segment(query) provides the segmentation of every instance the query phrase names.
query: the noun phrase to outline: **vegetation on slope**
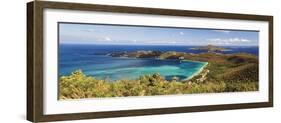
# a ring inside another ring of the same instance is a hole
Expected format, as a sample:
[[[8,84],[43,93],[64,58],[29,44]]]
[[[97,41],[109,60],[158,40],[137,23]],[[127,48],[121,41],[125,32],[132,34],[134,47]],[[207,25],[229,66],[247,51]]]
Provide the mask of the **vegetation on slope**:
[[[81,70],[73,72],[70,76],[64,76],[60,77],[60,96],[59,94],[60,99],[76,99],[85,98],[108,97],[115,97],[138,96],[146,96],[159,95],[180,94],[203,93],[220,92],[224,92],[225,87],[225,83],[213,83],[209,82],[203,83],[192,83],[184,82],[170,81],[166,81],[160,74],[146,75],[142,76],[135,80],[120,80],[113,82],[107,82],[104,80],[98,80],[93,77],[84,75]]]

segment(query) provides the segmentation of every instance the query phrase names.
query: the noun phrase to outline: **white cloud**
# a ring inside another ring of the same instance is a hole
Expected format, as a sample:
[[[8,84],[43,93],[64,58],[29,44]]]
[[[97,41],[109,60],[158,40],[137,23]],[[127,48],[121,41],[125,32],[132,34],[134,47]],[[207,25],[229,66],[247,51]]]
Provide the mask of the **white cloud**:
[[[92,29],[82,29],[79,31],[86,32],[94,32],[96,30]]]
[[[104,37],[104,40],[108,41],[112,41],[113,40],[109,37]]]
[[[213,39],[207,39],[208,43],[208,44],[221,45],[236,45],[234,44],[238,45],[236,44],[242,45],[240,44],[244,45],[242,44],[248,44],[252,43],[252,41],[247,39],[241,38],[233,38],[223,39],[219,38],[215,38]]]
[[[232,31],[224,30],[212,30],[216,32],[226,33],[230,33]]]
[[[149,44],[157,44],[160,45],[158,44],[163,45],[182,45],[187,43],[184,41],[179,41],[165,40],[152,40],[150,41],[142,41],[142,43],[139,42],[138,44],[144,44],[142,45]]]
[[[135,43],[137,43],[137,40],[135,39],[132,41]]]
[[[174,44],[179,43],[175,41],[171,41],[171,42],[168,43]]]
[[[250,40],[246,39],[241,39],[241,42],[252,42]]]

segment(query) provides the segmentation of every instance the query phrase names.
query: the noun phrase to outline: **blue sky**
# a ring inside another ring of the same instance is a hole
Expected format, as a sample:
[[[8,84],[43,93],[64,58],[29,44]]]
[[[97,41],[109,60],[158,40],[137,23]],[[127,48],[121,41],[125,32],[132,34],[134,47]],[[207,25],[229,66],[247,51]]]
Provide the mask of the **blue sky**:
[[[259,32],[255,31],[222,30],[210,29],[200,29],[178,28],[166,28],[154,27],[132,26],[104,25],[90,24],[81,24],[59,23],[59,39],[60,43],[67,44],[105,44],[128,45],[194,45],[207,45],[209,44],[221,46],[258,46],[258,36]]]

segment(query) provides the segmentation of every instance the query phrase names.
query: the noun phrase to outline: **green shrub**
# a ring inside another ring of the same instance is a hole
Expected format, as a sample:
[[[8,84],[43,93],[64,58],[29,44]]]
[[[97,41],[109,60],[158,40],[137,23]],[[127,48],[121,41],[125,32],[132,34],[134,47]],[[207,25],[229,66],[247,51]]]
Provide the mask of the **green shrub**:
[[[166,80],[158,73],[151,75],[145,75],[141,76],[137,79],[133,80],[119,80],[111,82],[108,82],[104,80],[100,80],[90,76],[86,76],[81,70],[77,70],[68,76],[61,76],[59,79],[59,95],[60,99],[75,99],[88,98],[111,97],[116,97],[139,96],[145,96],[162,95],[181,94],[204,93],[234,92],[237,91],[254,91],[258,90],[258,86],[257,82],[239,83],[234,83],[226,82],[228,83],[222,81],[216,82],[207,81],[203,83],[199,83],[188,81],[190,82],[179,82],[175,80],[171,81]]]

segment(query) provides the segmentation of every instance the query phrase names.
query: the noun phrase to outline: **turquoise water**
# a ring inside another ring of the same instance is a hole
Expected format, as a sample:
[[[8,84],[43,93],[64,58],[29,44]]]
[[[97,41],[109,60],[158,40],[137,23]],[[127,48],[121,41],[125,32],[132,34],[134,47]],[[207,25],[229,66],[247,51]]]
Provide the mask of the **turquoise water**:
[[[124,63],[122,63],[121,67],[116,67],[109,69],[98,69],[100,70],[93,68],[92,70],[86,71],[85,72],[86,74],[91,75],[99,79],[114,80],[130,79],[134,79],[138,78],[142,75],[151,75],[155,73],[160,73],[161,76],[166,77],[164,78],[171,81],[172,77],[177,77],[182,80],[188,78],[200,70],[200,69],[206,64],[202,62],[182,61],[182,62],[174,60],[166,60],[146,59],[138,59],[122,58],[122,59]],[[141,66],[139,65],[131,66],[132,63],[141,64],[143,64]],[[125,66],[126,63],[128,63],[126,67]],[[150,64],[148,65],[144,65],[145,64]]]
[[[174,77],[178,77],[181,80],[185,79],[191,76],[200,70],[205,64],[205,62],[182,61],[176,60],[163,60],[151,58],[147,59],[143,58],[124,58],[114,57],[103,55],[95,55],[77,54],[77,52],[67,57],[63,57],[59,60],[64,60],[64,62],[60,62],[60,67],[59,71],[60,75],[68,75],[72,72],[76,70],[80,69],[87,75],[93,76],[98,79],[104,79],[110,81],[126,79],[136,79],[143,75],[151,75],[155,73],[160,73],[161,76],[165,77],[165,79],[170,80]]]

